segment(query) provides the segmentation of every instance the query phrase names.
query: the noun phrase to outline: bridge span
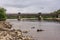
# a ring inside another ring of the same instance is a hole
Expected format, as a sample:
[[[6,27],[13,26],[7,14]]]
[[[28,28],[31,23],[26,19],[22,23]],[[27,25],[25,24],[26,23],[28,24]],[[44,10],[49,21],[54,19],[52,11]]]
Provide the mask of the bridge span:
[[[41,16],[54,16],[58,18],[58,14],[50,14],[44,13],[46,14],[38,13],[29,13],[31,14],[27,13],[20,13],[20,12],[16,14],[10,13],[12,14],[7,14],[7,16],[13,16],[17,17],[18,20],[20,20],[24,17],[29,17],[27,18],[34,17],[38,18],[38,20],[40,20],[44,18]],[[21,17],[22,17],[22,18],[21,19]]]

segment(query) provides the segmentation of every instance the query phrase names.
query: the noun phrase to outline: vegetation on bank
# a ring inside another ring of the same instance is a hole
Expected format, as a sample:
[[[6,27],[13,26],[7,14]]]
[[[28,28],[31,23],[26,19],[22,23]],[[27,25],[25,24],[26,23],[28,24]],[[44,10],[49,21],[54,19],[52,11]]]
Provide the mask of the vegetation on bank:
[[[20,16],[20,18],[37,18],[37,16]],[[12,15],[14,16],[7,16],[8,19],[17,19],[19,17]]]
[[[60,17],[57,16],[60,14],[60,9],[58,10],[57,10],[48,14],[50,14],[50,17],[49,15],[45,16],[42,17],[45,18],[60,18]],[[53,16],[52,17],[52,15],[53,15]]]
[[[17,19],[17,16],[7,16],[7,19]]]
[[[60,14],[60,9],[58,10],[57,10],[53,12],[50,13],[52,14]]]
[[[6,9],[0,7],[0,21],[2,21],[6,20],[7,16],[6,15]]]

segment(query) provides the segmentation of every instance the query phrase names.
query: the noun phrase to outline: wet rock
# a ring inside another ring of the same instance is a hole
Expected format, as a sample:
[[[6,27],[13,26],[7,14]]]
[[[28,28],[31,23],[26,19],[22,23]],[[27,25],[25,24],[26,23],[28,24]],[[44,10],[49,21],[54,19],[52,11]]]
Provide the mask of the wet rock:
[[[23,33],[28,33],[27,29],[26,31],[23,31]]]
[[[33,29],[36,27],[31,27]]]
[[[23,35],[21,30],[17,30],[15,29],[11,30],[9,27],[10,24],[8,24],[4,22],[2,23],[0,23],[0,40],[31,40],[33,39],[28,36],[27,37]],[[24,33],[27,33],[29,31],[24,31]],[[1,31],[1,29],[2,29],[2,30]]]
[[[22,32],[15,30],[14,32],[8,31],[1,31],[0,34],[0,40],[32,40],[28,35],[27,37],[22,35]]]
[[[6,28],[11,29],[12,27],[12,25],[8,22],[4,22],[6,23],[2,23],[4,24]]]
[[[3,31],[7,30],[6,31],[10,30],[12,26],[11,27],[11,23],[10,25],[9,22],[0,21],[0,32],[1,30]]]
[[[37,29],[37,32],[45,31],[44,30],[40,29]]]

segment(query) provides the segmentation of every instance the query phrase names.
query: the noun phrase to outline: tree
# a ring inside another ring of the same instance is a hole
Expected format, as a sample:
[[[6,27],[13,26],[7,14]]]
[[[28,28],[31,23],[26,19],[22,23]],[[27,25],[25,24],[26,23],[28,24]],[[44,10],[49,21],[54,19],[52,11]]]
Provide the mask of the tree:
[[[52,14],[60,14],[60,9],[58,10],[51,13]]]
[[[60,9],[55,12],[59,14],[60,14]]]
[[[6,9],[0,7],[0,21],[2,21],[6,20],[7,16],[6,18]]]

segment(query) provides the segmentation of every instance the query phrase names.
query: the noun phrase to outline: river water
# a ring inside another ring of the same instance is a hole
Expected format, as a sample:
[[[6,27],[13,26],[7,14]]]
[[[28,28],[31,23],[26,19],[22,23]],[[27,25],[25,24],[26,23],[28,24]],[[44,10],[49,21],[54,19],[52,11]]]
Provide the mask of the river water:
[[[23,31],[26,30],[28,30],[28,33],[24,35],[28,35],[31,36],[36,40],[60,40],[60,22],[52,21],[43,21],[31,20],[19,21],[16,20],[18,19],[8,19],[6,20],[12,24],[14,29],[19,29]],[[41,29],[45,31],[37,32],[37,29]],[[36,28],[31,28],[34,27]]]

